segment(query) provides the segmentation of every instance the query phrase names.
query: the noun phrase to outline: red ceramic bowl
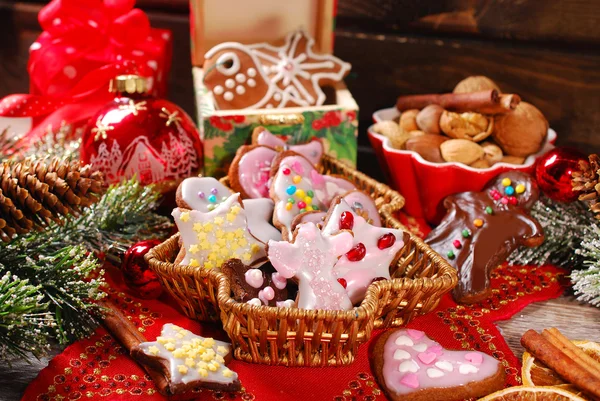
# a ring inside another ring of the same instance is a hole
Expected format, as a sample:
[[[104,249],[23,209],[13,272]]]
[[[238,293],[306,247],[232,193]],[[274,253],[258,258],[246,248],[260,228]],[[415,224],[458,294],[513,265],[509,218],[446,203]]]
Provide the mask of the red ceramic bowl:
[[[392,187],[399,191],[404,197],[406,201],[403,210],[412,216],[425,218],[430,224],[438,224],[445,213],[442,202],[446,196],[456,193],[468,191],[480,191],[486,183],[499,174],[511,170],[517,170],[532,173],[534,168],[535,160],[552,148],[556,138],[556,132],[550,128],[545,142],[539,152],[528,157],[523,165],[518,165],[503,163],[498,163],[487,169],[476,169],[463,164],[454,162],[440,163],[434,163],[424,160],[418,153],[411,151],[399,150],[392,148],[389,139],[373,131],[371,126],[368,133],[371,144],[374,149],[382,169]],[[374,122],[396,119],[400,113],[394,107],[377,111],[373,115]]]

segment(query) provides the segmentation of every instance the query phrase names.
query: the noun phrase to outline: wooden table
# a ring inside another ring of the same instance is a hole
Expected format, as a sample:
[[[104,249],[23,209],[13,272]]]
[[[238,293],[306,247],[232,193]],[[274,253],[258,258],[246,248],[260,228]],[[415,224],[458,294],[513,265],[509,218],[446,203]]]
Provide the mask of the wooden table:
[[[531,304],[507,321],[499,322],[499,326],[512,351],[520,358],[523,350],[520,344],[520,336],[528,329],[540,330],[550,327],[557,327],[568,337],[574,339],[587,339],[600,342],[600,309],[586,304],[579,304],[573,297],[564,296],[557,299]],[[41,369],[47,365],[48,359],[34,362],[30,365],[23,362],[17,362],[12,367],[0,366],[0,401],[19,400],[29,382],[33,380]],[[53,353],[60,353],[58,349]]]

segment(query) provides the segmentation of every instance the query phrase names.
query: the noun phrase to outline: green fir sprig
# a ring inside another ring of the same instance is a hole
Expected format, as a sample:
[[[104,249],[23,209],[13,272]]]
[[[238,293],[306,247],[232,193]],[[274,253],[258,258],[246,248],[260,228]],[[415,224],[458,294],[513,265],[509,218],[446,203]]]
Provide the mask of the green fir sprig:
[[[600,228],[594,223],[586,232],[586,239],[581,242],[581,248],[576,251],[584,260],[585,269],[580,270],[576,270],[571,273],[571,278],[575,292],[579,300],[590,303],[596,306],[600,306]]]

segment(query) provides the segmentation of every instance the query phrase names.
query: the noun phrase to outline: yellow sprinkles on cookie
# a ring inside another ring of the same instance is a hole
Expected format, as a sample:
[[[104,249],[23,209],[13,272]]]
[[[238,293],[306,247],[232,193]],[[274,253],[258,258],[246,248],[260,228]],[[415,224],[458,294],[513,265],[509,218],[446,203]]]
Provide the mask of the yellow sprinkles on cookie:
[[[197,267],[203,267],[209,269],[220,268],[223,263],[234,258],[240,259],[247,265],[265,256],[265,245],[251,234],[248,229],[245,211],[240,204],[239,195],[235,194],[225,199],[209,212],[205,213],[197,210],[187,210],[178,208],[173,211],[173,215],[180,231],[185,253],[181,264]]]

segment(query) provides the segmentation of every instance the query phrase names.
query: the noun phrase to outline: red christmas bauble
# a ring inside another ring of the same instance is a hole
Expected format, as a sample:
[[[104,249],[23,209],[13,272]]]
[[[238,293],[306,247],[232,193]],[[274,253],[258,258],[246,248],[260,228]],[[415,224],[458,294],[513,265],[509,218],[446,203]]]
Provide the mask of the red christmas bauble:
[[[81,159],[85,164],[91,164],[93,169],[103,171],[107,183],[114,183],[136,176],[143,185],[154,184],[164,193],[174,190],[182,179],[199,174],[202,167],[202,147],[198,131],[192,119],[180,108],[167,100],[154,98],[145,93],[145,79],[135,76],[117,77],[113,86],[117,93],[116,97],[91,118],[82,136]]]
[[[149,250],[161,243],[161,241],[152,239],[138,242],[130,247],[125,253],[121,266],[121,271],[123,274],[125,283],[132,292],[138,297],[145,299],[154,299],[160,296],[162,292],[162,288],[157,275],[149,267],[144,257]]]
[[[558,147],[551,150],[538,160],[536,166],[536,179],[539,186],[543,193],[553,200],[561,202],[571,202],[577,199],[578,194],[572,191],[571,176],[572,172],[578,170],[578,162],[586,157],[580,152],[574,149],[562,147]]]

